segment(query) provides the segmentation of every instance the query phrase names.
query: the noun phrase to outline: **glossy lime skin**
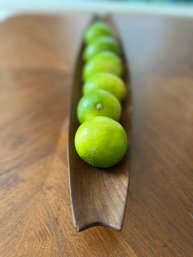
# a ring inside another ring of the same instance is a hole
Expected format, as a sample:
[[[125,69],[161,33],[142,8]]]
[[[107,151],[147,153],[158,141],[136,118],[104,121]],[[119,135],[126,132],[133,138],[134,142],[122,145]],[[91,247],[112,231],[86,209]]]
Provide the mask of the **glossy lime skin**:
[[[109,27],[106,23],[99,21],[95,21],[97,22],[92,23],[89,27],[85,33],[84,38],[84,39],[87,44],[90,44],[94,40],[102,36],[114,36],[114,34],[110,26]]]
[[[91,165],[101,168],[108,168],[113,166],[120,162],[124,156],[127,150],[128,144],[128,139],[125,131],[123,127],[116,121],[110,118],[102,116],[98,116],[81,124],[76,133],[75,138],[75,147],[78,154],[84,161]]]
[[[112,94],[107,91],[98,89],[99,90],[94,90],[86,95],[85,95],[80,99],[77,110],[77,116],[80,123],[82,123],[93,118],[97,116],[106,116],[118,121],[120,119],[121,113],[121,107],[120,103],[116,97]]]
[[[83,86],[83,94],[87,94],[91,92],[92,90],[101,89],[106,90],[113,94],[115,96],[116,96],[119,101],[122,101],[126,95],[126,87],[122,79],[117,76],[113,74],[107,73],[97,73],[97,74],[92,76]]]
[[[97,73],[101,72],[105,72],[114,74],[121,77],[123,73],[123,63],[119,56],[118,57],[115,53],[108,51],[103,51],[103,52],[96,55],[88,61],[85,65],[83,69],[83,77],[84,81],[86,81],[90,78]]]
[[[83,54],[83,58],[86,62],[88,60],[97,54],[107,50],[107,51],[111,51],[119,55],[121,54],[121,49],[117,40],[114,38],[110,36],[103,36],[101,37],[100,37],[95,40],[90,44],[85,47]]]

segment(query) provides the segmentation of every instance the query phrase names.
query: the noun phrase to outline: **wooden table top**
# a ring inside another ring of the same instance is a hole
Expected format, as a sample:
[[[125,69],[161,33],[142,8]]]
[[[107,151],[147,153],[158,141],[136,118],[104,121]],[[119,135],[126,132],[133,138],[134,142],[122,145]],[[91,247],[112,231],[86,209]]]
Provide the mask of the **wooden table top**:
[[[90,17],[83,15],[69,15],[65,16],[25,16],[12,18],[0,25],[0,195],[0,257],[7,257],[48,257],[86,257],[116,257],[120,256],[143,257],[161,256],[166,257],[193,257],[193,49],[193,21],[173,18],[139,17],[116,16],[116,20],[122,36],[130,65],[131,83],[133,94],[133,132],[131,140],[132,153],[131,164],[131,173],[128,200],[123,230],[118,232],[102,227],[95,227],[77,234],[73,226],[70,205],[66,156],[66,145],[62,146],[64,155],[61,157],[59,142],[62,128],[65,132],[69,106],[69,88],[74,60],[80,43],[82,31]],[[66,137],[67,132],[62,135]]]

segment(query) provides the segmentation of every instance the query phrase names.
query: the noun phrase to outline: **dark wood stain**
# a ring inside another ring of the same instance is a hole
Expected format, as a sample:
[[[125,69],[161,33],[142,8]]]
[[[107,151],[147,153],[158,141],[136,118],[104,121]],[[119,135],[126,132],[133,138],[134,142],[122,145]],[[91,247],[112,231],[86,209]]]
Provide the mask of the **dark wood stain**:
[[[76,152],[74,145],[74,137],[79,124],[76,113],[78,101],[79,101],[82,95],[82,88],[83,84],[82,77],[82,71],[84,64],[82,57],[82,51],[84,47],[84,43],[82,43],[81,48],[77,57],[77,61],[73,77],[71,93],[70,118],[69,125],[69,142],[68,146],[69,152],[68,151],[70,184],[72,208],[74,221],[76,227],[78,231],[97,225],[106,226],[119,230],[121,229],[126,202],[127,196],[129,177],[129,168],[130,154],[129,147],[125,158],[120,163],[113,167],[108,169],[100,169],[87,164],[83,161],[80,158]],[[130,122],[130,112],[129,114],[130,106],[130,87],[128,69],[126,58],[124,58],[124,50],[122,46],[124,66],[124,79],[127,89],[127,96],[123,104],[122,117],[121,123],[125,128],[129,137],[130,137],[130,132],[129,128]],[[118,33],[111,17],[101,18],[96,16],[91,20],[90,24],[97,20],[102,20],[111,26],[117,35]],[[120,45],[122,45],[121,40],[119,37]]]

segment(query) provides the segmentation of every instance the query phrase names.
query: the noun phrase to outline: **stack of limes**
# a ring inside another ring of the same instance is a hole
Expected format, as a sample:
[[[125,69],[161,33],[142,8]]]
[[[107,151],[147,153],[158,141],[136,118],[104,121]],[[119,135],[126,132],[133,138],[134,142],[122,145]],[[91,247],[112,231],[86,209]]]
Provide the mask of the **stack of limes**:
[[[85,62],[83,70],[83,78],[84,82],[83,89],[83,95],[78,104],[77,111],[77,115],[78,119],[81,124],[76,133],[75,138],[75,147],[78,154],[83,160],[91,165],[102,168],[107,168],[115,165],[123,158],[127,150],[128,142],[126,132],[119,122],[121,114],[121,102],[124,98],[126,94],[126,87],[121,77],[123,74],[123,62],[121,58],[121,49],[117,39],[112,30],[107,24],[101,21],[96,21],[90,25],[85,34],[85,48],[83,54],[83,58]]]

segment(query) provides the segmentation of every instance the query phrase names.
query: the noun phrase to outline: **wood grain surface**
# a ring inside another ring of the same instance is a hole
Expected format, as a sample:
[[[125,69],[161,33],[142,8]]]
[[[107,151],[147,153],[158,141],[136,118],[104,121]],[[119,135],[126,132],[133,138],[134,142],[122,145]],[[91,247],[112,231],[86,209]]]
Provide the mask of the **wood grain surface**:
[[[99,227],[77,233],[73,226],[70,205],[66,153],[67,127],[66,123],[69,109],[69,85],[73,64],[81,38],[82,31],[88,20],[88,15],[75,15],[63,16],[26,16],[13,18],[0,25],[0,195],[0,257],[61,257],[88,256],[115,257],[119,256],[144,257],[193,257],[193,61],[193,21],[153,17],[117,16],[116,20],[122,35],[130,66],[133,95],[133,122],[131,170],[130,185],[125,220],[122,232],[116,232],[110,229]]]

